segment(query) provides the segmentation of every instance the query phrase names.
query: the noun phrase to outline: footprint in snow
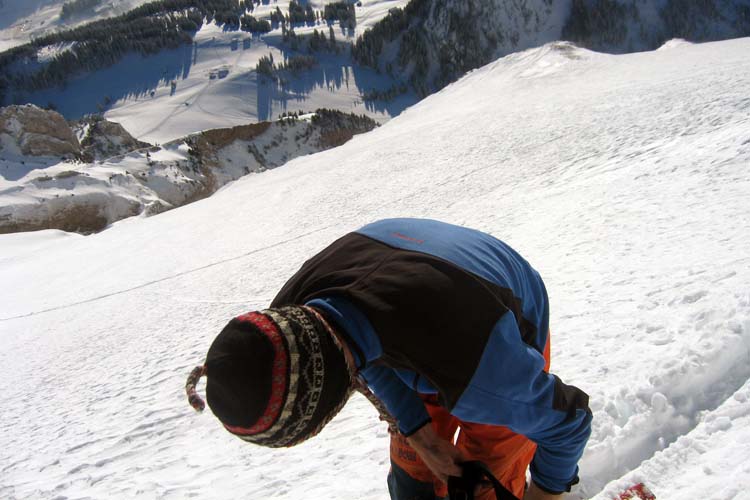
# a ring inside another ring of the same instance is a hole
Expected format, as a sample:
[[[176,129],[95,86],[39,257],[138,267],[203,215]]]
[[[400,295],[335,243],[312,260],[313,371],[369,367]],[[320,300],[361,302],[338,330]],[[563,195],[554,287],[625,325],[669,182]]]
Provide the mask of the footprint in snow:
[[[691,304],[696,302],[704,297],[708,295],[708,291],[702,290],[685,296],[682,301],[683,303],[687,304]]]

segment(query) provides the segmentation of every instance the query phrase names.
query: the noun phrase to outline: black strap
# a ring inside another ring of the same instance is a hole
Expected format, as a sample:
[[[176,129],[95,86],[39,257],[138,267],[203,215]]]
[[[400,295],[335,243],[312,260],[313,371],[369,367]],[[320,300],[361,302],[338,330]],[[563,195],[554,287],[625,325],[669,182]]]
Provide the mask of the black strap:
[[[497,500],[520,500],[503,486],[494,476],[485,464],[479,461],[470,461],[459,464],[462,468],[462,477],[449,477],[448,484],[449,500],[474,500],[474,491],[476,487],[486,479],[493,486]]]

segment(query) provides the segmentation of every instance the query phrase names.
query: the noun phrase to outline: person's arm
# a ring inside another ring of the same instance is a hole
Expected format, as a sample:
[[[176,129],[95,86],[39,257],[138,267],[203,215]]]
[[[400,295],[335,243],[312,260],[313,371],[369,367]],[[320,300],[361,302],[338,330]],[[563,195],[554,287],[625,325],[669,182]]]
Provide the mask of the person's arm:
[[[368,319],[345,298],[334,296],[332,297],[321,297],[308,301],[306,305],[321,311],[326,319],[330,321],[336,334],[352,354],[356,365],[367,384],[380,401],[384,403],[390,414],[396,418],[400,432],[407,437],[430,421],[430,417],[416,391],[412,390],[392,369],[376,362],[383,352],[378,339]]]
[[[541,493],[550,494],[552,498],[566,491],[577,481],[578,463],[590,434],[592,417],[588,405],[588,396],[578,388],[564,384],[559,378],[544,371],[545,360],[540,353],[523,342],[512,314],[507,312],[495,326],[473,377],[451,412],[460,419],[480,423],[506,426],[515,432],[526,436],[538,445],[530,468],[532,480],[538,487],[531,498],[546,498]]]
[[[408,437],[431,421],[430,417],[422,401],[416,392],[407,386],[392,369],[381,365],[370,365],[360,372],[375,396],[383,402],[391,415],[396,418],[399,430],[403,435]]]
[[[372,391],[386,406],[391,414],[396,418],[400,433],[405,436],[409,444],[418,454],[431,471],[441,480],[446,482],[449,476],[461,476],[461,469],[457,464],[467,460],[457,447],[450,442],[438,436],[431,425],[431,419],[425,408],[424,404],[417,394],[389,367],[375,365],[364,369],[362,373]]]

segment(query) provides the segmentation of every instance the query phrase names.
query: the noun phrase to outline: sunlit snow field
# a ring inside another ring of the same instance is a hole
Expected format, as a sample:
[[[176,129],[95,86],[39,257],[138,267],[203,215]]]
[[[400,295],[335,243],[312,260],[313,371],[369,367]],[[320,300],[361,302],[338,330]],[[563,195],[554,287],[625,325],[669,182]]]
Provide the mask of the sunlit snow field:
[[[750,39],[696,45],[673,43],[659,51],[619,56],[603,55],[555,43],[496,61],[414,106],[381,127],[333,150],[295,160],[283,167],[233,182],[211,198],[150,218],[131,218],[88,238],[51,231],[0,236],[0,361],[4,374],[0,420],[0,498],[108,498],[387,499],[388,436],[368,402],[356,396],[320,436],[293,449],[275,450],[253,447],[226,433],[210,413],[198,415],[185,402],[183,385],[188,371],[201,361],[216,332],[234,315],[266,306],[286,279],[310,256],[341,235],[375,219],[396,216],[428,217],[469,226],[495,234],[523,253],[545,278],[552,303],[552,371],[590,393],[595,427],[581,465],[581,482],[570,497],[604,499],[632,481],[645,480],[660,499],[750,499],[750,438],[750,110]]]
[[[256,65],[263,56],[272,56],[276,63],[307,52],[294,51],[283,40],[280,26],[268,34],[258,35],[207,23],[195,34],[194,43],[146,57],[133,53],[111,67],[73,78],[67,85],[33,92],[14,94],[10,102],[30,102],[41,107],[51,105],[68,119],[78,119],[85,115],[102,111],[107,119],[120,123],[136,138],[153,143],[162,143],[210,128],[219,128],[277,119],[280,114],[326,108],[368,115],[379,121],[386,121],[417,101],[414,92],[406,92],[389,101],[365,101],[363,95],[374,90],[385,91],[400,83],[399,79],[353,63],[349,45],[370,26],[387,15],[389,8],[404,6],[408,0],[369,0],[356,7],[357,25],[353,30],[343,28],[339,23],[320,22],[313,25],[295,26],[297,36],[311,35],[315,29],[329,38],[332,27],[340,51],[318,52],[314,56],[319,62],[310,70],[284,76],[290,83],[283,85],[255,72]],[[287,12],[288,1],[262,3],[251,14],[259,19],[265,19],[278,7]],[[33,19],[49,16],[63,3],[50,0],[47,6],[35,12]],[[326,1],[318,0],[309,3],[316,10],[323,11]],[[3,8],[10,14],[18,14],[19,6],[14,3]],[[138,0],[131,0],[130,4],[143,3]],[[2,34],[9,31],[0,29],[0,44]]]

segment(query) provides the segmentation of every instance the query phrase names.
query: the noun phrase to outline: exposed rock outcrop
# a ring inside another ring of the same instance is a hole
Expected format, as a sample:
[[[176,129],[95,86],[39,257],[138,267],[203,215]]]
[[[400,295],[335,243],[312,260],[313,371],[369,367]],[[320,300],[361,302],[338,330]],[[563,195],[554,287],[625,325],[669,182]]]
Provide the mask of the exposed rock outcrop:
[[[291,159],[341,145],[357,134],[372,130],[378,124],[370,118],[328,110],[318,110],[311,114],[286,116],[280,120],[205,131],[156,147],[135,140],[119,125],[99,119],[91,119],[75,124],[84,146],[83,161],[58,161],[34,168],[9,188],[0,190],[0,234],[4,233],[45,229],[58,229],[83,233],[98,232],[117,220],[136,215],[151,216],[208,197],[228,183],[250,173],[257,173],[283,165]],[[0,157],[0,165],[10,161]]]
[[[138,149],[151,147],[151,144],[137,140],[118,123],[112,122],[97,116],[90,116],[73,124],[81,140],[81,145],[88,160],[94,159],[99,160],[125,154]]]
[[[232,143],[237,140],[250,141],[254,140],[268,130],[272,122],[261,122],[252,124],[238,126],[230,128],[206,130],[196,136],[200,141],[205,140],[207,145],[215,149],[220,149]]]
[[[0,108],[0,135],[7,135],[18,148],[23,155],[36,157],[47,156],[70,158],[80,158],[82,151],[81,146],[75,134],[64,117],[55,111],[42,109],[30,104],[19,106],[11,106],[4,108]]]
[[[318,128],[320,132],[319,146],[321,150],[328,149],[342,145],[350,140],[355,135],[367,132],[373,129],[375,124],[372,119],[363,115],[346,114],[336,111],[325,109],[321,109],[316,111],[311,120],[313,126]]]
[[[58,229],[63,231],[87,234],[104,230],[112,221],[110,215],[114,210],[106,205],[100,196],[86,196],[79,199],[71,198],[50,199],[42,200],[39,205],[33,207],[28,206],[14,214],[0,214],[0,234],[41,230],[46,229]],[[122,207],[117,211],[119,219],[129,216],[138,215],[142,206],[136,201],[125,202],[118,200]]]

